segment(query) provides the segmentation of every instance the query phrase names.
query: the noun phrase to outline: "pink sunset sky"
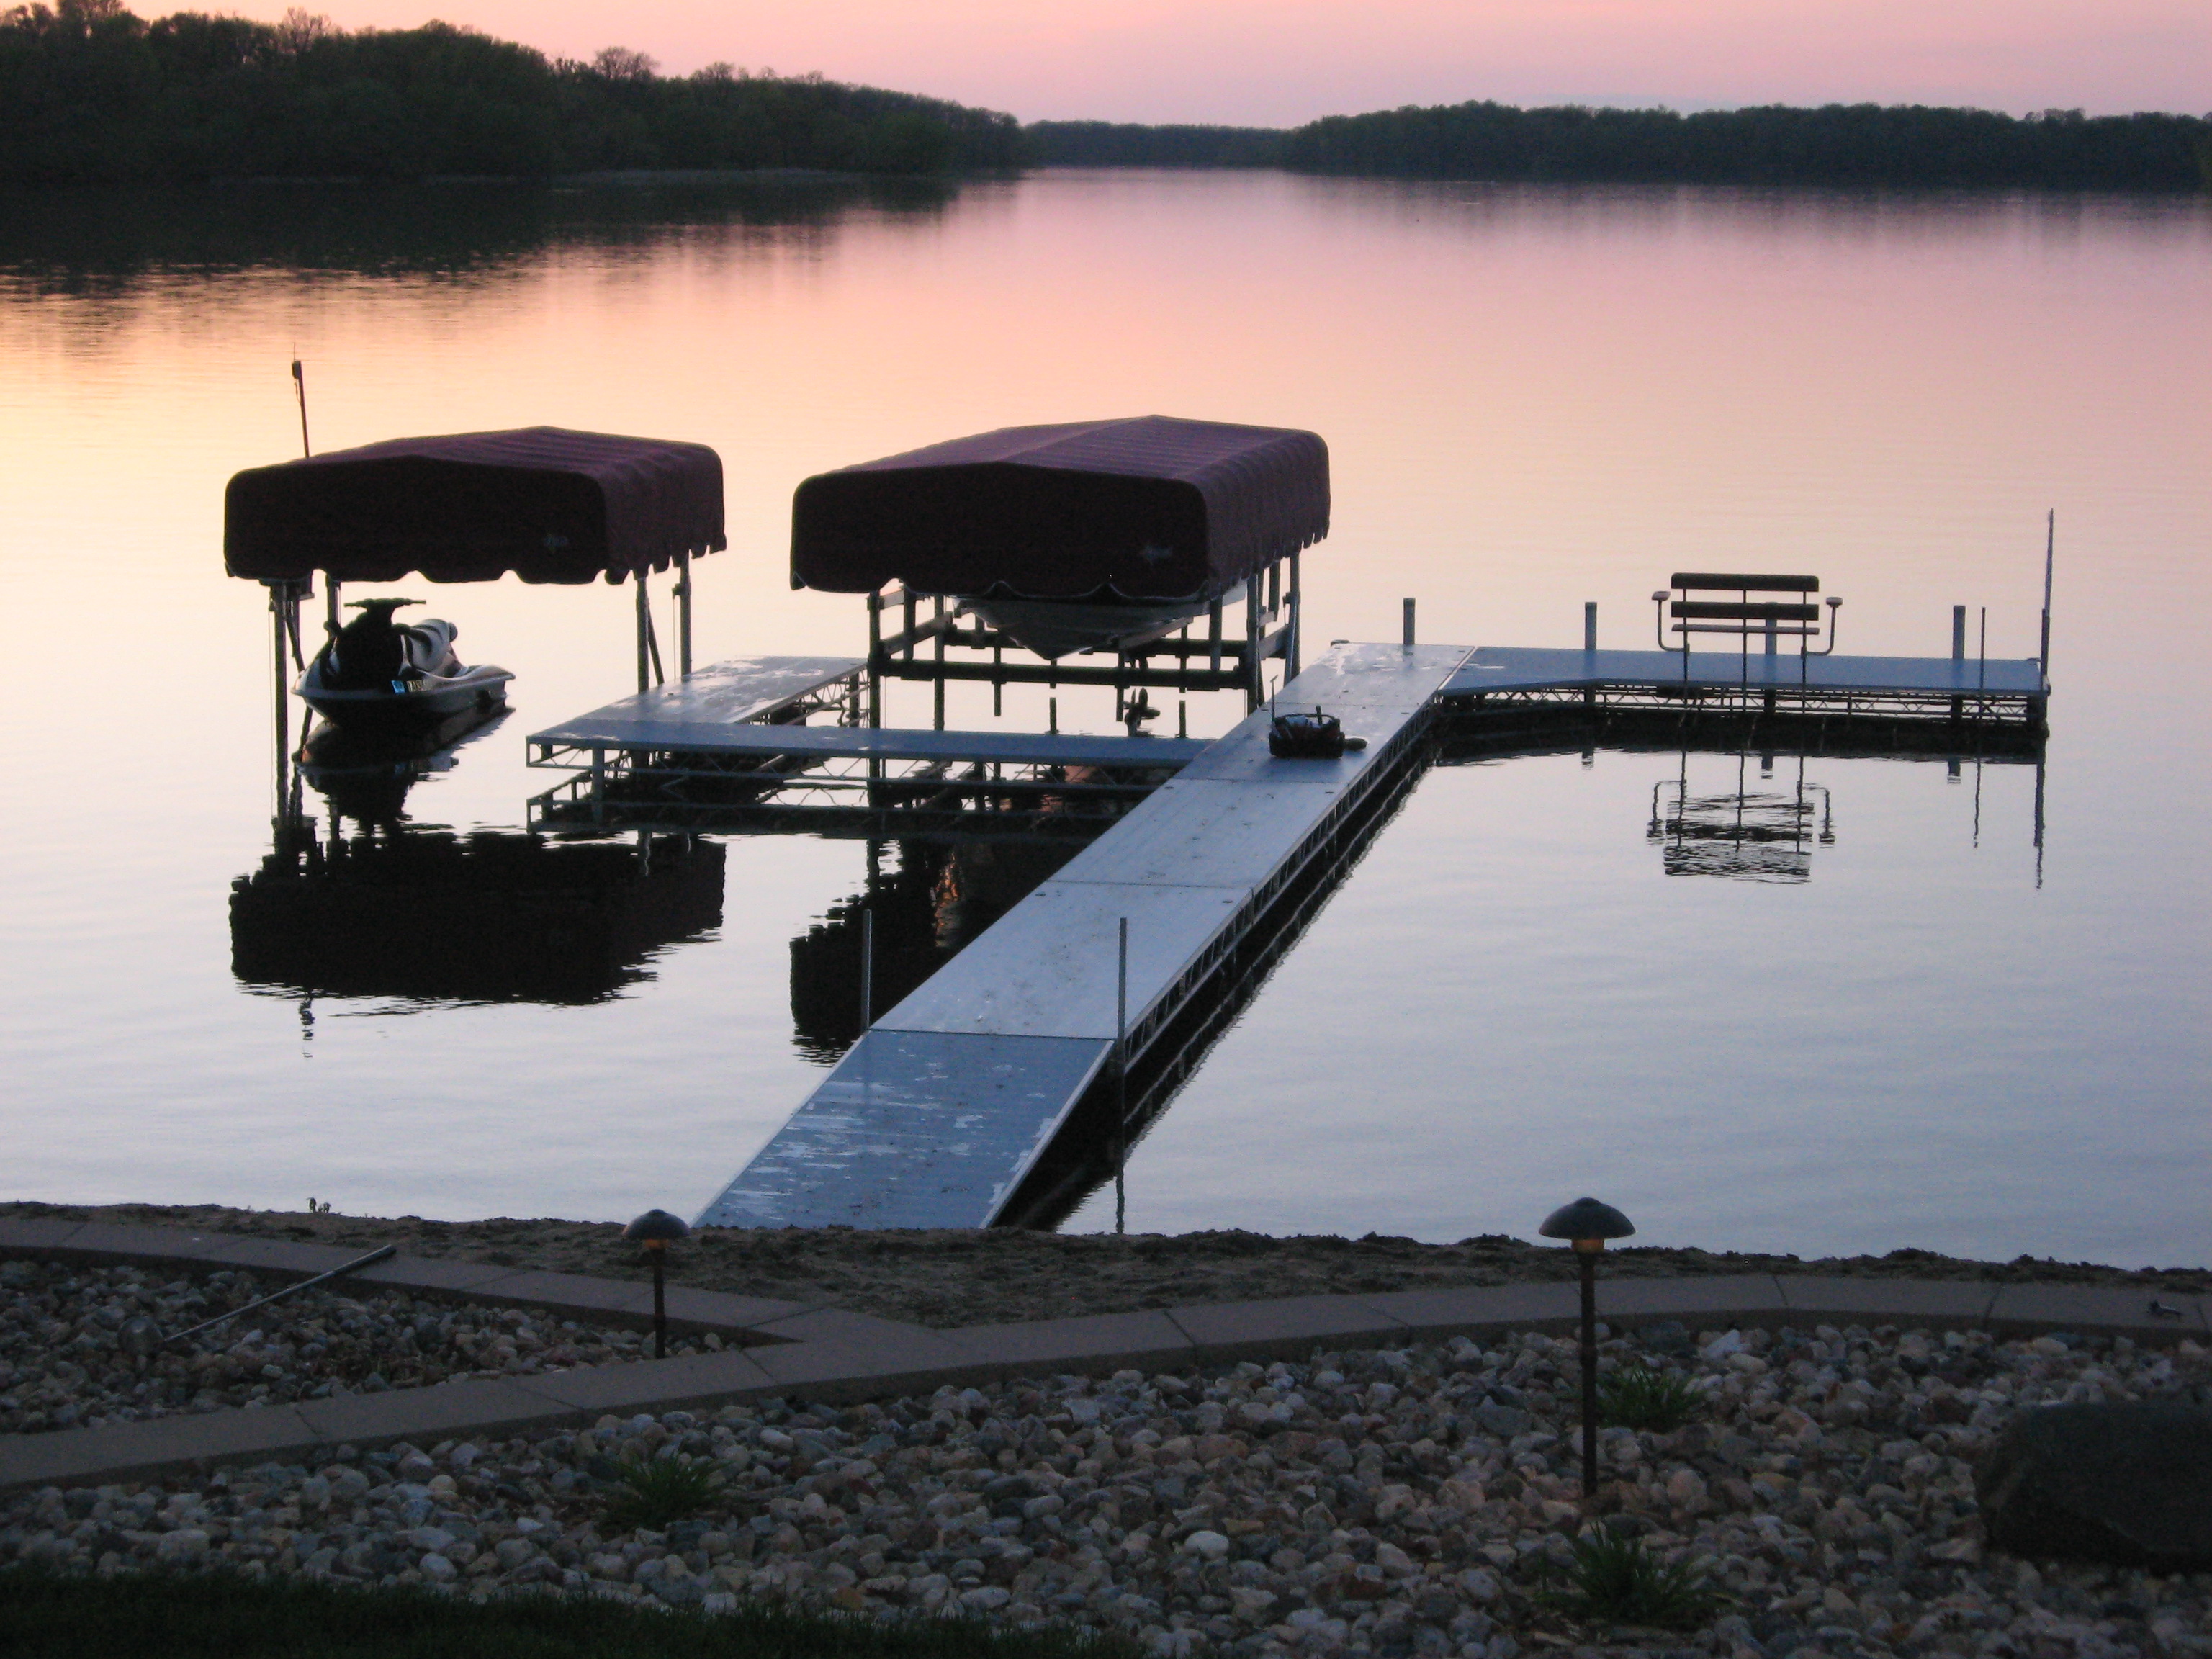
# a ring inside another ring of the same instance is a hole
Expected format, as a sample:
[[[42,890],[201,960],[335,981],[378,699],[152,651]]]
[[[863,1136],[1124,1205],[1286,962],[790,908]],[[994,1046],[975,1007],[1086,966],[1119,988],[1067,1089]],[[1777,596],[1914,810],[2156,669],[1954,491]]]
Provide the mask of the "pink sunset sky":
[[[2094,112],[2212,110],[2212,3],[2205,0],[325,0],[318,6],[343,27],[410,26],[436,16],[574,58],[617,44],[648,52],[672,73],[715,62],[916,90],[1039,118],[1290,125],[1328,113],[1484,98],[1515,103],[1664,103],[1684,107],[1772,102],[1865,101],[1960,104],[2013,111],[2081,107]],[[286,0],[255,0],[240,9],[273,20]]]

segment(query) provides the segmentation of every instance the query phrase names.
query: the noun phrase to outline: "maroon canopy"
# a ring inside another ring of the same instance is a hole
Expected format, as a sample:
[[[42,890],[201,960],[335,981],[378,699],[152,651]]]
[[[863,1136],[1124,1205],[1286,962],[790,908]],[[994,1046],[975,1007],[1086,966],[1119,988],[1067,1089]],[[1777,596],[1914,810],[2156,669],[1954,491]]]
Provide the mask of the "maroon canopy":
[[[530,583],[579,583],[665,568],[680,556],[725,548],[721,461],[704,445],[540,428],[400,440],[240,471],[228,482],[226,503],[225,559],[228,574],[264,581],[302,580],[319,568],[342,581],[393,581],[415,573],[435,582],[493,580],[511,570]]]
[[[1054,599],[1181,599],[1218,596],[1241,579],[1327,535],[1330,506],[1327,446],[1311,432],[1152,417],[1006,428],[807,478],[793,499],[793,586],[841,592],[873,592],[895,579],[920,593]]]

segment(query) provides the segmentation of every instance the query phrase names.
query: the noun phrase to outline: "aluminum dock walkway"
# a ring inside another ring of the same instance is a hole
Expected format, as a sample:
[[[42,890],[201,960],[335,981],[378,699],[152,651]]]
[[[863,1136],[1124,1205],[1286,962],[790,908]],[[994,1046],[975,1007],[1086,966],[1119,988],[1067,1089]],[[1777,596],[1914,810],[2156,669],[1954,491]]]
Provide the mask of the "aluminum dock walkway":
[[[2041,665],[2033,659],[1920,658],[1741,654],[1727,650],[1698,651],[1686,659],[1675,652],[1482,647],[1474,651],[1441,690],[1445,698],[1593,690],[1778,696],[1847,713],[1897,704],[1917,705],[1963,698],[2014,702],[2047,696]]]
[[[1275,760],[1267,750],[1268,712],[1256,713],[1205,750],[869,1030],[815,1092],[699,1218],[702,1224],[749,1226],[980,1227],[995,1218],[1115,1050],[1118,923],[1129,922],[1127,1054],[1133,1062],[1200,989],[1242,937],[1377,787],[1401,773],[1416,751],[1437,696],[1468,653],[1461,647],[1347,646],[1307,670],[1280,695],[1280,708],[1323,706],[1370,746],[1336,761]],[[1168,741],[1137,739],[1158,752]]]

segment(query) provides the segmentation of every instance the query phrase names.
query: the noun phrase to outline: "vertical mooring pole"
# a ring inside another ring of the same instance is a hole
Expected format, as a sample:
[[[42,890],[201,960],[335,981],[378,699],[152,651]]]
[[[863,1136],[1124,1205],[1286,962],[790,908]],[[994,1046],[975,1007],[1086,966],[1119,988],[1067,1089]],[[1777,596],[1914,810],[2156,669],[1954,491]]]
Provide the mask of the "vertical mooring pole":
[[[943,671],[945,646],[945,608],[944,596],[933,596],[933,729],[942,731],[945,727],[945,681]]]
[[[1966,607],[1963,605],[1954,605],[1952,608],[1952,659],[1956,664],[1964,665],[1966,639]],[[1963,698],[1954,696],[1950,702],[1950,718],[1955,721],[1963,718]],[[1953,776],[1957,776],[1957,764],[1953,763]]]
[[[860,988],[860,1032],[864,1037],[872,1024],[873,938],[873,918],[872,908],[864,907],[862,914]]]
[[[649,689],[649,666],[648,641],[650,625],[649,600],[645,577],[642,572],[632,572],[635,583],[636,690],[641,695]]]
[[[2055,551],[2055,508],[2048,512],[2046,528],[2046,554],[2043,604],[2041,614],[2039,663],[2041,676],[2047,688],[2049,682],[2049,659],[2054,555]]]
[[[1256,574],[1246,579],[1244,592],[1245,619],[1245,647],[1243,664],[1246,683],[1248,713],[1256,709],[1263,699],[1263,671],[1261,656],[1265,626],[1262,613],[1263,593],[1261,578]]]
[[[1116,1079],[1115,1232],[1118,1237],[1126,1232],[1126,1200],[1125,1177],[1128,1134],[1127,1076],[1127,991],[1128,943],[1128,923],[1127,916],[1119,919],[1118,927],[1115,1062]]]
[[[1415,599],[1407,596],[1402,602],[1402,647],[1411,649],[1416,644]]]
[[[1593,653],[1597,648],[1597,605],[1595,601],[1585,601],[1583,607],[1583,651]]]
[[[692,594],[691,554],[688,549],[678,555],[678,579],[676,592],[678,601],[679,635],[679,678],[688,680],[692,672]]]
[[[275,784],[276,816],[281,820],[285,813],[289,792],[289,693],[287,668],[289,585],[274,583],[267,585],[272,623],[273,725],[276,757]]]
[[[1293,680],[1300,673],[1302,665],[1302,602],[1299,554],[1294,551],[1289,556],[1289,636],[1287,655],[1287,676]]]
[[[867,595],[869,643],[867,700],[867,725],[872,729],[881,726],[882,596],[878,590]],[[876,775],[872,765],[871,776]]]

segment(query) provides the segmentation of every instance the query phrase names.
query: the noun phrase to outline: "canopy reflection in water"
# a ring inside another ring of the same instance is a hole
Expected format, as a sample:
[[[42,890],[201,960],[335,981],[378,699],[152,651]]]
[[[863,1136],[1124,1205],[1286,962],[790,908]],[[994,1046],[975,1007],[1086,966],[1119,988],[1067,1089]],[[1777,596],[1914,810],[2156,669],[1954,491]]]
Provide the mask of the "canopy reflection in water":
[[[257,872],[234,882],[230,905],[233,974],[246,987],[270,993],[434,1002],[533,1002],[568,1006],[602,1001],[651,976],[646,964],[665,948],[705,937],[721,924],[724,854],[719,843],[664,837],[649,848],[612,843],[556,844],[517,832],[480,830],[466,835],[413,828],[319,841],[310,833],[270,853]]]

